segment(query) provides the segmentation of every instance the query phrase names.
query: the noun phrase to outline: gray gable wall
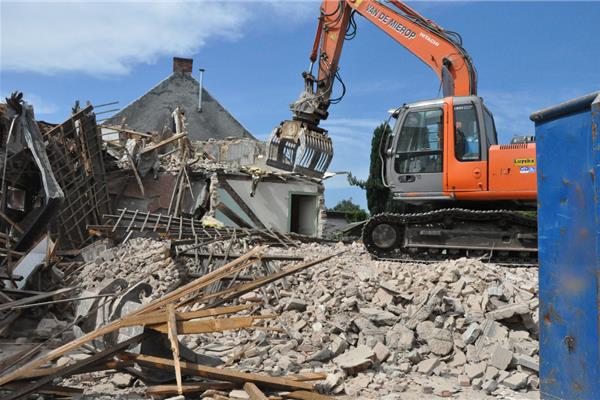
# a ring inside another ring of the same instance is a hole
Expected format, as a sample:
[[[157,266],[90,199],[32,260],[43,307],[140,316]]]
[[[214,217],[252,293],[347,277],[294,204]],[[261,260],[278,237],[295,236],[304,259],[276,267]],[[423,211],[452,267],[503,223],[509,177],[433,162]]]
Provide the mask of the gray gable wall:
[[[210,138],[221,139],[228,137],[240,137],[255,138],[203,87],[202,102],[202,111],[198,112],[198,99],[199,83],[191,74],[183,73],[173,73],[173,74],[109,119],[104,123],[112,125],[120,125],[125,117],[125,124],[131,129],[142,132],[161,132],[164,126],[168,126],[173,130],[171,114],[178,105],[184,111],[187,131],[190,139],[195,140],[206,140]]]

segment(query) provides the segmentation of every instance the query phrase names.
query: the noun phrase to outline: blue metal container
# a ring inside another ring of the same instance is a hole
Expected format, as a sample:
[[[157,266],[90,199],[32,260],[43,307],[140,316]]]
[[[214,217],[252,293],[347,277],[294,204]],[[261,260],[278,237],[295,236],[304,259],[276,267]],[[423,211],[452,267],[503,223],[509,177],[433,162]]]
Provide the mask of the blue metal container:
[[[532,114],[531,119],[535,122],[538,176],[538,215],[540,306],[540,370],[541,398],[546,399],[600,399],[600,287],[600,222],[599,198],[600,194],[600,140],[598,136],[600,125],[600,91]]]

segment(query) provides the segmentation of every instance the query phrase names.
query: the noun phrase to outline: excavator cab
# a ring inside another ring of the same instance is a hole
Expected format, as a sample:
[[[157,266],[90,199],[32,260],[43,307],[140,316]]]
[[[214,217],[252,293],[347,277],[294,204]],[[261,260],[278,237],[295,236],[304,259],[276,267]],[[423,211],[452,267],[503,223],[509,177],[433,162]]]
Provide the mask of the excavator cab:
[[[403,106],[393,114],[397,121],[391,134],[386,138],[384,156],[384,176],[386,183],[392,191],[395,199],[418,203],[434,200],[454,200],[458,192],[480,192],[488,190],[488,159],[490,147],[497,144],[497,136],[492,115],[483,104],[482,99],[476,96],[464,96],[424,101]]]

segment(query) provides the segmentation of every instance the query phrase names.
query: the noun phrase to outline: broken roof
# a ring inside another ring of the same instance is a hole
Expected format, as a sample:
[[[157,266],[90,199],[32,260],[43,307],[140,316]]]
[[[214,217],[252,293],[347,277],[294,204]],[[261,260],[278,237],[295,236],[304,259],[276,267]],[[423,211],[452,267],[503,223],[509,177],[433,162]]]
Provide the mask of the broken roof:
[[[192,75],[192,60],[174,58],[173,73],[145,94],[130,104],[106,121],[107,124],[120,125],[124,122],[129,127],[140,132],[161,132],[165,126],[173,129],[171,114],[178,106],[185,112],[186,126],[189,138],[193,140],[206,140],[210,138],[221,139],[228,137],[245,137],[254,139],[253,135],[234,117],[203,87],[202,92],[202,104],[201,111],[198,111],[199,93],[200,83]]]

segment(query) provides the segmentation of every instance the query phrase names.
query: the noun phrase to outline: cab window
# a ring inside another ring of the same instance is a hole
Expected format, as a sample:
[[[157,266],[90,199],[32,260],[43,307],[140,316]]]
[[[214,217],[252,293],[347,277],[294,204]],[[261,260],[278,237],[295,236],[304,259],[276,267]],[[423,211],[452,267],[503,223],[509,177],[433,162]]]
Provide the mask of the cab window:
[[[455,134],[455,155],[458,161],[481,161],[480,136],[479,128],[476,110],[474,105],[468,105],[454,106]]]
[[[443,146],[443,109],[434,109],[408,112],[404,119],[399,135],[395,158],[395,171],[401,174],[422,173],[437,173],[442,172],[443,158],[442,150]]]
[[[486,133],[487,138],[488,146],[498,144],[497,134],[493,117],[491,113],[484,106],[483,110],[484,120],[484,125]]]

